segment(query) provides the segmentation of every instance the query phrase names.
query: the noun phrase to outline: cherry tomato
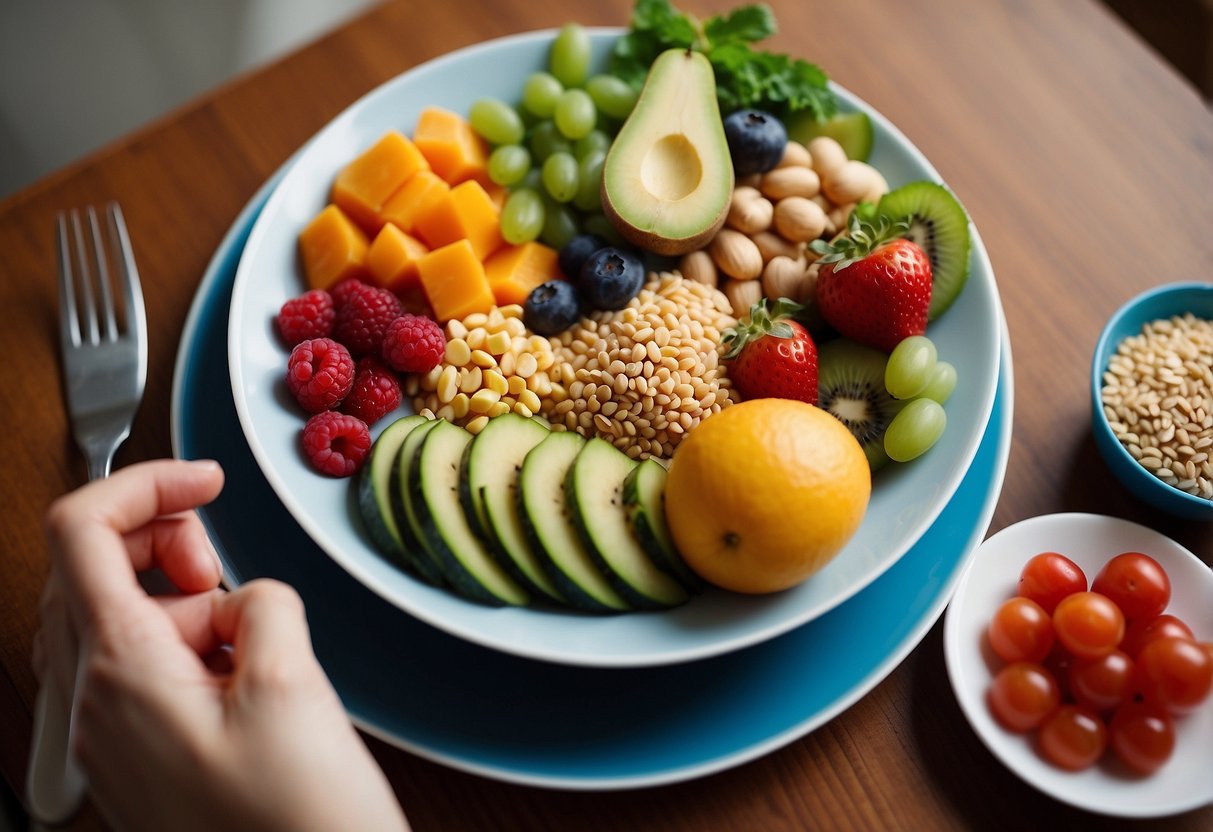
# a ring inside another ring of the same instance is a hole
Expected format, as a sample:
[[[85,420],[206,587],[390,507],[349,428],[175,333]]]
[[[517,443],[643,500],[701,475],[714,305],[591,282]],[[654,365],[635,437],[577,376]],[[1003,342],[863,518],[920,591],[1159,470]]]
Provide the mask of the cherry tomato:
[[[1055,552],[1042,552],[1029,559],[1021,572],[1018,585],[1018,595],[1034,600],[1047,612],[1052,614],[1059,602],[1068,595],[1087,590],[1087,579],[1081,568],[1065,556]]]
[[[1049,654],[1054,642],[1054,632],[1051,618],[1040,605],[1028,598],[1014,597],[1003,603],[992,618],[988,631],[991,648],[1005,662],[1027,661],[1039,663],[1044,661]]]
[[[1072,694],[1069,681],[1071,670],[1076,660],[1056,639],[1053,648],[1044,663],[1045,667],[1059,684],[1062,702],[1073,704],[1075,700]]]
[[[1165,637],[1177,637],[1195,641],[1193,633],[1182,620],[1173,615],[1165,614],[1133,622],[1127,624],[1126,633],[1120,648],[1131,657],[1135,657],[1146,643],[1155,639]]]
[[[1073,705],[1063,705],[1042,723],[1038,738],[1040,750],[1046,760],[1061,768],[1072,771],[1085,769],[1097,761],[1103,753],[1107,745],[1108,732],[1104,723],[1097,714],[1085,707]]]
[[[1037,728],[1060,704],[1060,690],[1052,675],[1039,664],[1027,662],[1017,662],[1003,667],[994,678],[988,693],[988,701],[995,718],[1006,728],[1014,732],[1023,733]]]
[[[1098,712],[1110,712],[1132,697],[1135,689],[1134,662],[1127,654],[1120,650],[1116,650],[1098,659],[1080,660],[1073,662],[1069,670],[1068,687],[1076,702]]]
[[[1080,659],[1093,659],[1106,655],[1116,649],[1124,636],[1125,628],[1124,616],[1115,603],[1105,596],[1094,592],[1083,591],[1069,595],[1058,604],[1053,614],[1053,623],[1056,636],[1065,648]]]
[[[1170,581],[1163,567],[1155,560],[1147,555],[1137,552],[1125,552],[1110,559],[1097,575],[1091,585],[1091,590],[1106,596],[1119,606],[1125,617],[1131,621],[1160,615],[1169,603],[1171,592]]]
[[[1146,644],[1138,655],[1136,663],[1136,679],[1139,691],[1144,700],[1158,705],[1173,713],[1182,714],[1190,712],[1201,704],[1213,686],[1213,663],[1207,651],[1193,641],[1170,637],[1157,639]]]
[[[1149,775],[1163,765],[1172,754],[1175,743],[1174,725],[1169,714],[1158,706],[1143,702],[1128,702],[1116,711],[1109,725],[1109,743],[1117,757],[1134,771]]]

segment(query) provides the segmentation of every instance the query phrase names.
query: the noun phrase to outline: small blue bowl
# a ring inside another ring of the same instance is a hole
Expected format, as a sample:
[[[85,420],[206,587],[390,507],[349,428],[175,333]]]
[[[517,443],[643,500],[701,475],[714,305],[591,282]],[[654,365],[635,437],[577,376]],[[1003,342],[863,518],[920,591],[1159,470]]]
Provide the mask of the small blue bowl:
[[[1121,341],[1126,337],[1140,333],[1143,325],[1151,321],[1189,312],[1201,318],[1213,320],[1213,282],[1191,282],[1165,285],[1144,292],[1126,303],[1113,315],[1102,331],[1095,350],[1091,372],[1092,425],[1096,444],[1107,464],[1123,485],[1151,506],[1175,515],[1190,519],[1213,521],[1213,501],[1195,496],[1169,485],[1156,477],[1140,464],[1117,439],[1104,414],[1101,402],[1102,377]]]

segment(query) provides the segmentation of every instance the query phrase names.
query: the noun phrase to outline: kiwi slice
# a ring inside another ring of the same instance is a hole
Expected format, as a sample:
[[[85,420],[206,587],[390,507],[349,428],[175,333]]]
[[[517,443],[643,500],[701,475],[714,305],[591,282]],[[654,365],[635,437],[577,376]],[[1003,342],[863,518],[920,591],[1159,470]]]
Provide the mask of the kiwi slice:
[[[888,355],[878,350],[841,337],[820,345],[818,352],[818,406],[838,418],[857,439],[867,458],[872,471],[876,471],[889,461],[882,442],[888,425],[904,404],[893,398],[886,390],[884,380]]]
[[[932,269],[932,290],[927,320],[933,321],[949,308],[959,294],[968,278],[969,268],[970,237],[967,214],[952,194],[944,186],[928,181],[915,181],[890,191],[883,196],[877,206],[877,214],[895,220],[910,217],[910,230],[905,236],[917,243],[929,256]]]
[[[846,153],[848,159],[866,162],[870,156],[874,142],[874,130],[870,118],[863,112],[838,113],[824,121],[818,121],[809,110],[800,110],[788,115],[785,125],[789,139],[807,145],[814,137],[827,136],[837,140]]]

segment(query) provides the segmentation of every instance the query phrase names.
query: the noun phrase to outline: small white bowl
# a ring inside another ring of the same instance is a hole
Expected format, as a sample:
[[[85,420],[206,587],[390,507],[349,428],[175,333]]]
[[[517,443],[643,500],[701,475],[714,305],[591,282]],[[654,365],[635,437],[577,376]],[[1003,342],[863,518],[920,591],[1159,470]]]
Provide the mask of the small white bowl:
[[[1110,558],[1125,551],[1142,551],[1157,560],[1169,574],[1173,595],[1166,611],[1183,619],[1201,641],[1213,640],[1213,571],[1185,547],[1150,529],[1121,519],[1089,514],[1056,514],[1032,518],[1006,528],[986,540],[974,555],[951,600],[945,621],[944,646],[949,676],[962,709],[976,732],[998,759],[1025,781],[1056,799],[1093,812],[1122,817],[1157,817],[1190,810],[1213,802],[1213,695],[1194,713],[1175,719],[1176,747],[1170,760],[1150,776],[1135,776],[1109,753],[1085,771],[1069,772],[1047,762],[1035,749],[1035,733],[1016,734],[1006,730],[993,718],[986,701],[987,689],[1002,663],[989,647],[986,632],[992,615],[1001,603],[1014,595],[1021,570],[1030,557],[1044,551],[1059,551],[1083,569],[1089,583]]]

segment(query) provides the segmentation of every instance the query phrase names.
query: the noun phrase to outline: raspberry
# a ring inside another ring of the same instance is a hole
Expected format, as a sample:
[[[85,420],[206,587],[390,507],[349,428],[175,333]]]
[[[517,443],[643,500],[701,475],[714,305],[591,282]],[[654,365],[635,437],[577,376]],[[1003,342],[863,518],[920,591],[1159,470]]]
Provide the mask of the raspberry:
[[[336,477],[347,477],[358,471],[369,453],[372,443],[367,425],[357,417],[332,411],[324,411],[309,418],[302,431],[302,440],[305,453],[314,467],[322,473]]]
[[[429,318],[405,313],[391,322],[384,335],[381,353],[392,368],[401,372],[424,373],[434,368],[444,358],[446,346],[445,337],[439,325]]]
[[[375,287],[373,287],[357,278],[350,277],[342,280],[331,289],[330,293],[333,299],[335,308],[339,311],[354,295]]]
[[[355,375],[352,389],[342,403],[340,411],[354,416],[369,424],[373,424],[401,403],[401,388],[396,374],[376,356],[366,356],[357,362]]]
[[[276,320],[279,332],[288,346],[292,347],[305,340],[331,336],[336,315],[334,301],[327,291],[316,289],[286,301],[282,306]]]
[[[390,323],[401,314],[402,310],[398,299],[391,291],[370,287],[352,294],[346,303],[338,310],[334,330],[334,337],[348,348],[351,354],[356,357],[380,352],[383,336]]]
[[[353,383],[355,365],[349,351],[342,345],[330,338],[308,339],[295,346],[289,358],[286,378],[287,386],[300,405],[309,413],[316,413],[335,408],[349,393]]]

